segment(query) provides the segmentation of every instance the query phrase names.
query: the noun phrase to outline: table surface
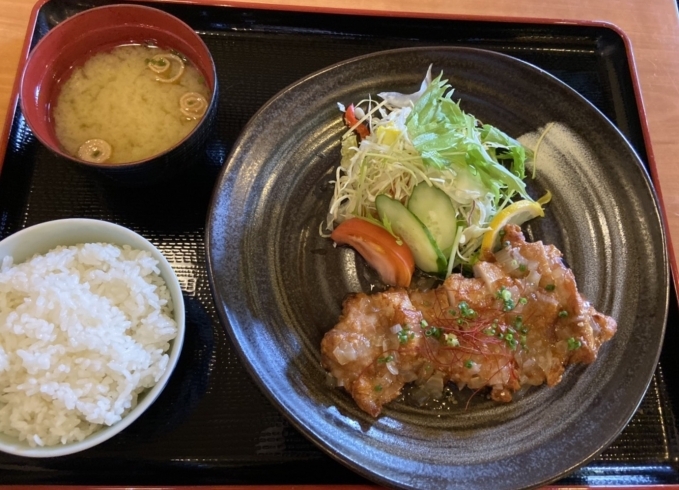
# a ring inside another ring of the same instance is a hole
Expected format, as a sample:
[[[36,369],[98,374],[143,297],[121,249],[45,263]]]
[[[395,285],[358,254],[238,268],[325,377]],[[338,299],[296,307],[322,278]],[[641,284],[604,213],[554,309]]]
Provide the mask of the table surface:
[[[539,0],[387,0],[271,0],[204,0],[219,5],[248,6],[259,5],[274,8],[335,11],[387,12],[393,15],[435,17],[458,17],[497,20],[544,20],[572,23],[585,21],[606,23],[614,26],[627,38],[632,66],[636,68],[638,104],[642,112],[641,118],[646,121],[645,136],[652,175],[664,205],[670,258],[675,277],[679,276],[676,259],[679,255],[679,147],[679,36],[679,19],[676,0],[562,0],[558,2]],[[33,29],[28,25],[35,0],[0,0],[0,124],[7,124],[6,116],[9,109],[14,107],[13,95],[27,31]]]

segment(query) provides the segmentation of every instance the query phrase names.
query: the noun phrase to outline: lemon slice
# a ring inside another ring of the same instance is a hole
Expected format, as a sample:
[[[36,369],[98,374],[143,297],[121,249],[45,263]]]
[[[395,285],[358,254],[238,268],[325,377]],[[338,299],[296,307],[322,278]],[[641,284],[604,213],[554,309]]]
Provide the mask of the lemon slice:
[[[379,126],[376,131],[377,138],[383,145],[390,146],[396,142],[401,134],[400,130],[392,126]]]
[[[482,243],[481,250],[481,255],[483,256],[494,251],[499,241],[499,233],[506,225],[511,224],[520,225],[536,217],[544,217],[544,212],[540,202],[522,200],[511,204],[504,209],[495,216],[489,225],[490,230],[485,233]]]

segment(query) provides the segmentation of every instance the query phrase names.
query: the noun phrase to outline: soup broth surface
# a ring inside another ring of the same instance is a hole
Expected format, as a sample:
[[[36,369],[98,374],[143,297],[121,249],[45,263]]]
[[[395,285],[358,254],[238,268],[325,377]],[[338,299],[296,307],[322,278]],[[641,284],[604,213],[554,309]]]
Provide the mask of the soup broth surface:
[[[192,99],[187,104],[194,104],[196,95],[203,97],[205,102],[210,100],[210,91],[200,72],[180,55],[155,47],[140,45],[124,45],[105,52],[96,53],[81,66],[74,69],[71,75],[62,85],[53,112],[56,135],[66,152],[79,158],[78,150],[87,142],[102,140],[109,145],[110,156],[102,163],[113,164],[133,162],[154,156],[176,145],[196,127],[203,115],[199,112],[195,114],[181,110],[180,103],[186,103],[188,93]],[[165,73],[159,74],[149,65],[164,68],[166,64],[170,65]],[[176,80],[170,82],[181,70],[180,57],[184,62],[184,70]],[[100,150],[94,148],[91,152],[95,157],[99,155]]]

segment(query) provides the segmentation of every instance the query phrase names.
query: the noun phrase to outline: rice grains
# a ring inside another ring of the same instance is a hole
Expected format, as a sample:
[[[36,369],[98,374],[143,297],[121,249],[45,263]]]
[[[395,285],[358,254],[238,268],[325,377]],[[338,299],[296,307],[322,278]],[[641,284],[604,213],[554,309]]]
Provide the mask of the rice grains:
[[[177,334],[177,326],[172,316],[173,308],[170,295],[157,267],[157,262],[148,252],[108,244],[90,243],[71,247],[58,247],[43,255],[37,255],[20,265],[13,265],[11,257],[5,257],[0,268],[0,431],[36,446],[63,444],[81,440],[101,428],[117,423],[135,406],[139,395],[156,384],[166,369],[170,342]]]

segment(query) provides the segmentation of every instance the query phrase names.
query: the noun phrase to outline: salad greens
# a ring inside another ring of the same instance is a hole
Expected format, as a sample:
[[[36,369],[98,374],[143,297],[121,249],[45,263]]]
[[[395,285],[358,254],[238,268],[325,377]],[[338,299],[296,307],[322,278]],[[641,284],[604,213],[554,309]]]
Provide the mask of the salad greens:
[[[375,200],[381,193],[406,204],[417,185],[424,182],[443,191],[452,201],[454,216],[449,216],[458,232],[452,250],[446,250],[448,275],[454,265],[474,263],[491,219],[517,196],[533,202],[524,184],[526,163],[533,154],[518,142],[497,128],[483,123],[461,109],[459,102],[452,101],[453,88],[441,75],[431,80],[431,66],[419,91],[409,95],[391,92],[378,94],[382,101],[378,103],[371,98],[359,102],[355,109],[351,106],[352,128],[343,136],[340,165],[336,170],[333,196],[326,222],[327,229],[332,230],[334,225],[352,217],[360,217],[373,221],[379,220]],[[365,136],[359,140],[354,130],[360,125],[366,125],[361,132]],[[390,229],[394,223],[380,223]],[[342,104],[339,109],[348,112]]]

